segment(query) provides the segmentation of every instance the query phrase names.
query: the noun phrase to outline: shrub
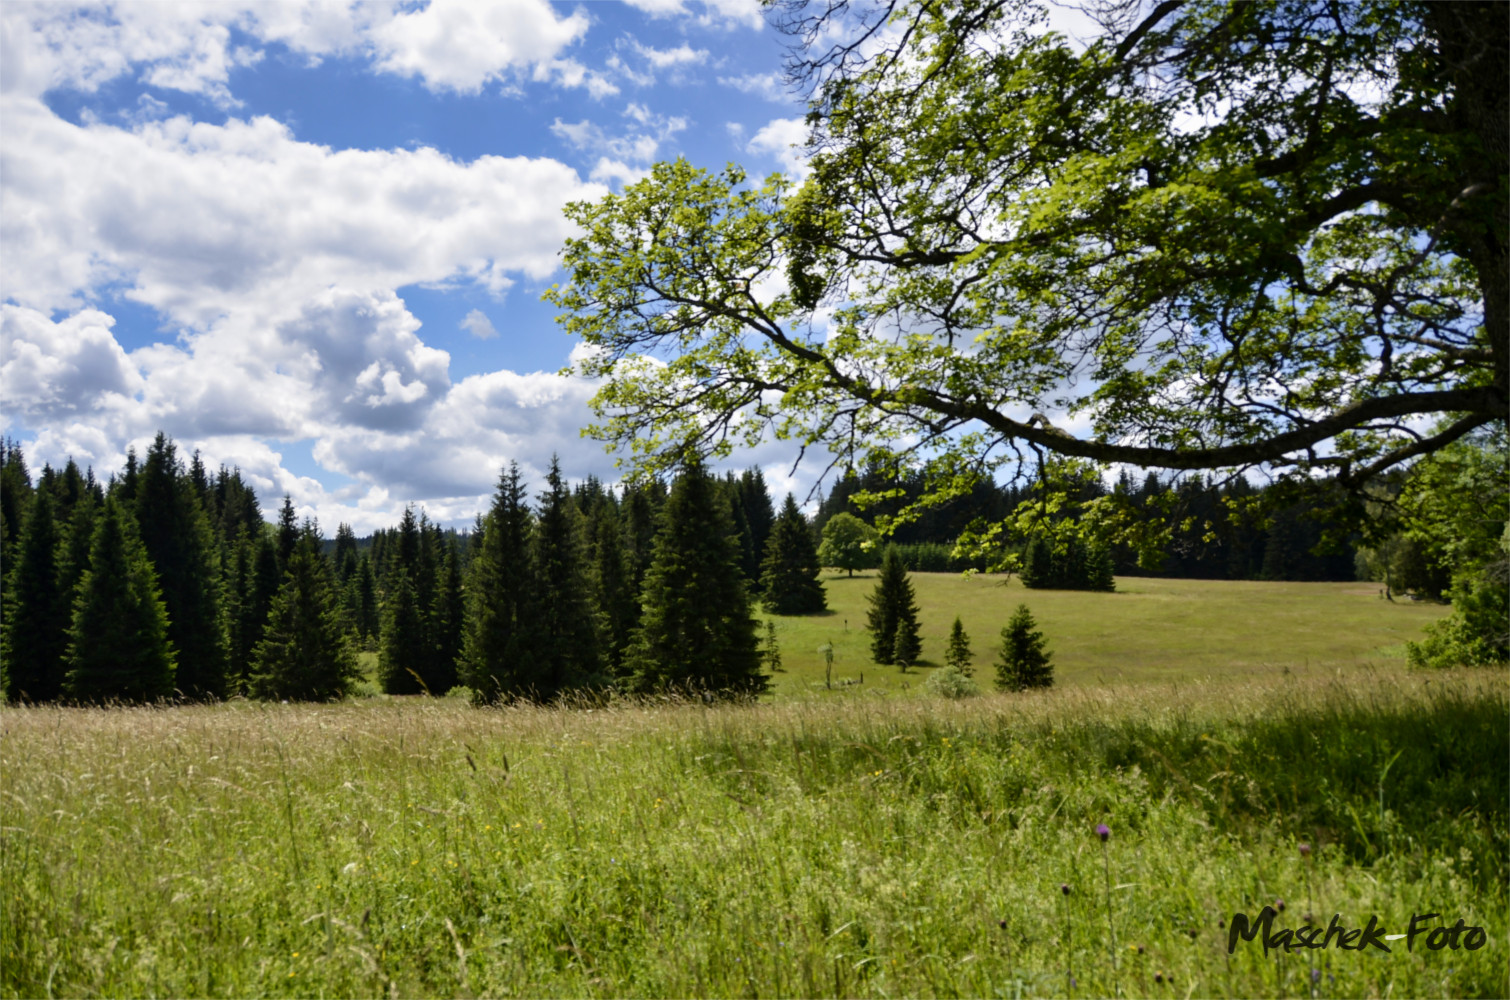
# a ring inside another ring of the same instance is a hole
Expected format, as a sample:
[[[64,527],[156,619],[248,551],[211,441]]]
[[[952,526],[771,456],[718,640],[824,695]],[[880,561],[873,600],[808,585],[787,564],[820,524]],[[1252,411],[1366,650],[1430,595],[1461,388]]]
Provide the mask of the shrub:
[[[957,667],[951,664],[936,670],[930,675],[925,683],[928,690],[932,693],[942,697],[955,700],[980,694],[979,688],[974,680]]]

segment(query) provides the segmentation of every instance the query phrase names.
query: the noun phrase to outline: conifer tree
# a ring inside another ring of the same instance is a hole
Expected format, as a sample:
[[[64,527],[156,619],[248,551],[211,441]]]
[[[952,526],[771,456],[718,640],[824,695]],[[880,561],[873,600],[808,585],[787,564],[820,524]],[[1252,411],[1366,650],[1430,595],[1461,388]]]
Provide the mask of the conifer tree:
[[[3,618],[0,622],[0,661],[5,667],[4,695],[11,701],[47,702],[57,700],[62,690],[72,606],[72,593],[61,589],[57,563],[59,540],[54,515],[54,501],[48,491],[37,491],[15,547],[17,558],[6,574]]]
[[[63,683],[63,697],[76,702],[144,702],[170,696],[174,690],[176,658],[167,634],[167,615],[152,566],[136,531],[135,518],[112,496],[98,517],[91,544],[89,567],[79,582],[69,634],[68,670]]]
[[[904,670],[916,663],[921,653],[920,627],[917,615],[918,609],[914,601],[909,600],[898,607],[897,628],[893,643],[892,660]],[[911,588],[910,581],[907,586],[910,594]]]
[[[7,437],[0,446],[3,456],[0,460],[0,563],[7,567],[12,564],[15,547],[19,539],[34,490],[22,449],[19,443]]]
[[[539,508],[532,545],[535,576],[534,591],[538,635],[536,655],[539,672],[533,696],[546,701],[569,689],[583,686],[599,675],[595,613],[586,576],[580,519],[561,473],[558,460],[553,455],[547,476],[547,490],[538,496]]]
[[[483,531],[483,545],[471,564],[466,587],[467,614],[463,642],[462,679],[480,703],[488,703],[525,696],[538,687],[534,662],[534,620],[531,593],[533,575],[529,542],[531,521],[518,466],[513,462],[501,476]]]
[[[235,672],[245,674],[250,670],[256,647],[261,640],[275,598],[281,587],[283,573],[279,565],[277,541],[265,530],[257,536],[246,540],[247,558],[250,567],[240,608],[241,616],[238,624]]]
[[[758,581],[760,569],[767,543],[775,522],[775,510],[761,469],[757,466],[744,470],[738,481],[737,497],[749,532],[752,550],[752,564],[746,567],[747,576]]]
[[[89,556],[98,515],[103,506],[103,499],[96,496],[94,491],[87,489],[74,507],[66,526],[60,526],[60,547],[57,560],[57,570],[59,581],[59,589],[69,602],[68,621],[72,620],[72,603],[77,592],[79,583],[89,566]]]
[[[326,701],[343,697],[360,674],[340,620],[336,584],[331,568],[322,555],[320,539],[311,526],[306,526],[291,556],[280,587],[272,603],[262,637],[254,651],[249,680],[252,693],[259,698],[311,701]]]
[[[823,586],[819,580],[820,569],[812,534],[792,495],[788,493],[781,513],[777,519],[767,542],[762,567],[762,592],[764,605],[771,613],[786,615],[815,614],[826,610],[826,600]]]
[[[1035,535],[1030,541],[1025,554],[1021,578],[1026,587],[1034,589],[1049,589],[1055,587],[1057,583],[1052,550],[1046,540],[1040,535]]]
[[[1113,557],[1109,546],[1098,542],[1087,547],[1086,558],[1086,589],[1101,592],[1111,592],[1115,590]]]
[[[638,607],[633,582],[632,557],[624,545],[618,511],[613,503],[603,503],[596,507],[589,528],[593,552],[591,579],[598,623],[599,643],[606,673],[611,677],[620,677],[623,672],[624,657],[638,617]]]
[[[384,692],[390,694],[416,694],[424,691],[423,680],[432,653],[425,642],[423,616],[418,597],[409,570],[400,564],[395,567],[385,605],[382,624],[379,657],[379,679]]]
[[[952,626],[945,655],[946,665],[956,668],[967,676],[973,676],[972,657],[968,634],[964,630],[960,617],[956,616]]]
[[[135,511],[143,544],[155,570],[169,619],[169,637],[177,654],[176,686],[180,692],[194,698],[218,698],[225,695],[228,639],[222,609],[222,576],[218,546],[202,505],[201,491],[184,472],[172,441],[159,431],[141,469],[135,497]]]
[[[661,525],[641,595],[642,615],[627,661],[635,689],[642,692],[696,692],[728,696],[763,694],[769,680],[761,672],[756,628],[738,565],[738,551],[727,513],[719,498],[716,484],[696,461],[688,462],[675,483],[661,515]]]
[[[915,594],[899,552],[895,546],[887,546],[876,588],[868,598],[870,606],[867,617],[867,626],[871,632],[872,657],[877,664],[901,663],[904,668],[916,659],[920,652]],[[897,659],[899,634],[904,636],[900,652],[911,652],[910,658],[904,662]]]
[[[276,539],[278,562],[280,573],[287,567],[288,562],[291,558],[299,537],[299,528],[296,511],[292,503],[291,495],[285,494],[280,508]]]
[[[358,557],[356,539],[350,524],[343,522],[338,525],[335,540],[335,549],[332,557],[338,583],[344,584],[356,572]]]
[[[354,615],[356,631],[364,643],[369,643],[378,636],[380,629],[380,622],[376,579],[369,556],[362,555],[354,579],[355,588]]]
[[[1016,692],[1032,688],[1045,688],[1053,685],[1053,673],[1051,655],[1046,651],[1042,634],[1036,627],[1036,623],[1026,605],[1019,605],[1008,625],[1002,629],[1002,643],[997,664],[997,688]]]
[[[423,675],[428,688],[437,695],[444,694],[456,685],[458,677],[457,663],[461,649],[464,612],[462,574],[456,545],[453,541],[444,545],[444,552],[438,570],[431,614],[434,650],[427,672]]]
[[[782,657],[775,622],[771,619],[767,619],[765,623],[765,639],[762,652],[762,656],[767,670],[772,673],[783,672]]]

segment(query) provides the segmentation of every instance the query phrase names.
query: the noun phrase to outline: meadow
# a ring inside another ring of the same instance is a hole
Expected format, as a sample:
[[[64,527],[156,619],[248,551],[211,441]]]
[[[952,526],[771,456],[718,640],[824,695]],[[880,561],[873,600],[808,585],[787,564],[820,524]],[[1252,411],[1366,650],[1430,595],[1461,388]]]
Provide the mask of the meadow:
[[[8,996],[1510,996],[1506,946],[1510,857],[1510,681],[1502,670],[1409,674],[1388,651],[1420,609],[1329,589],[1237,596],[1233,606],[1285,608],[1316,623],[1286,656],[1279,624],[1187,609],[1174,581],[1128,581],[1125,595],[1051,595],[957,578],[919,581],[927,654],[937,657],[956,608],[975,634],[979,665],[988,623],[1027,597],[1061,659],[1061,686],[1048,692],[947,701],[921,696],[916,669],[894,687],[873,679],[830,692],[801,646],[834,617],[782,621],[788,665],[774,698],[758,705],[645,704],[477,710],[457,698],[372,698],[322,706],[251,703],[115,710],[7,707],[0,715],[0,992]],[[1359,951],[1266,952],[1256,940],[1227,953],[1226,921],[1284,900],[1277,928],[1331,919],[1403,933],[1413,913],[1485,928],[1482,949]],[[1183,630],[1212,629],[1228,653],[1157,652]],[[1118,597],[1140,630],[1120,658],[1108,638]],[[862,604],[867,583],[830,587],[841,624],[848,587]]]

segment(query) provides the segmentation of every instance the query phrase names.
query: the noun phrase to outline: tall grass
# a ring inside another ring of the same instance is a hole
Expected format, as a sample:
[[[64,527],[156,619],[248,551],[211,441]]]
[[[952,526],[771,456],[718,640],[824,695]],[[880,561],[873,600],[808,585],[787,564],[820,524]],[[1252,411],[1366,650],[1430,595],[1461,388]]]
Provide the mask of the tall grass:
[[[0,990],[7,995],[1083,995],[1309,995],[1312,964],[1323,996],[1507,995],[1508,693],[1503,672],[1437,675],[1073,689],[956,703],[875,697],[751,706],[660,705],[478,711],[452,700],[403,699],[318,707],[242,704],[162,710],[7,709],[0,712]],[[1255,942],[1227,956],[1221,921],[1286,898],[1286,925],[1299,924],[1308,890],[1320,921],[1337,911],[1355,928],[1374,913],[1392,932],[1431,910],[1487,928],[1490,945],[1476,952],[1321,952],[1266,957]],[[1098,823],[1107,823],[1113,926],[1109,928]],[[1314,844],[1308,877],[1296,842]],[[1112,930],[1119,945],[1115,973],[1107,950]]]

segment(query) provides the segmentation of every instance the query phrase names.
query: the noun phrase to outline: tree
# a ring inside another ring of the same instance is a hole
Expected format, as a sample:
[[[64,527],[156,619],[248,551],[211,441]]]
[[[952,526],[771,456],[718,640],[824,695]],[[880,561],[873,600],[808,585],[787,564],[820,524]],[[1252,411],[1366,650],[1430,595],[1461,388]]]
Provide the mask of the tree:
[[[300,532],[296,512],[289,494],[285,494],[280,508],[276,534],[278,562],[280,571],[286,568],[297,544]]]
[[[788,493],[785,502],[767,541],[762,566],[762,601],[770,613],[786,615],[816,614],[826,610],[825,591],[819,579],[821,571],[811,532],[792,494]]]
[[[854,570],[873,567],[876,563],[875,552],[877,537],[876,531],[855,515],[842,511],[831,516],[822,528],[822,541],[818,550],[818,557],[821,564],[846,570],[848,575],[852,578]]]
[[[423,610],[409,570],[401,564],[395,567],[385,605],[381,631],[379,657],[379,678],[384,692],[390,694],[418,694],[425,690],[424,676],[433,654],[427,642]]]
[[[538,496],[539,510],[532,542],[533,548],[535,623],[538,634],[536,653],[539,672],[533,696],[545,701],[568,690],[586,685],[600,674],[595,616],[586,572],[581,520],[559,468],[559,461],[553,455],[547,475],[547,490]]]
[[[764,692],[769,681],[761,671],[758,637],[738,564],[738,546],[714,480],[694,460],[683,469],[667,499],[641,595],[642,618],[633,638],[626,663],[634,689],[643,693],[676,692],[728,696],[755,696]]]
[[[485,523],[482,548],[472,561],[466,587],[467,614],[465,620],[461,677],[479,702],[488,703],[528,696],[539,688],[535,662],[535,619],[532,602],[531,516],[525,501],[526,493],[517,464],[513,463],[502,473]]]
[[[169,638],[177,652],[177,688],[189,697],[218,698],[225,694],[228,638],[222,608],[222,576],[215,536],[202,505],[202,494],[177,457],[174,443],[159,431],[140,470],[135,495],[135,511],[143,543],[157,575],[169,621]]]
[[[457,684],[458,676],[458,661],[461,651],[465,608],[463,582],[457,546],[454,540],[444,546],[444,555],[438,568],[437,579],[430,618],[432,622],[434,649],[424,676],[426,685],[433,694],[444,694]]]
[[[256,647],[249,677],[252,694],[260,698],[314,701],[327,701],[343,697],[360,674],[341,621],[337,587],[332,569],[321,553],[319,536],[311,529],[303,531],[290,557],[280,588],[272,603],[263,635]]]
[[[0,661],[4,666],[4,696],[11,701],[46,702],[56,700],[61,693],[65,667],[73,592],[61,589],[57,561],[59,538],[53,514],[54,503],[47,491],[37,491],[15,546],[18,557],[6,576],[4,598],[4,616],[0,626]]]
[[[883,558],[877,586],[869,598],[867,626],[871,633],[872,657],[877,664],[900,663],[904,671],[919,655],[917,613],[914,591],[899,552],[895,546],[888,546]],[[911,653],[906,659],[898,659],[898,653]]]
[[[782,659],[775,621],[768,618],[765,623],[765,639],[762,651],[762,657],[768,671],[772,673],[783,672]]]
[[[973,658],[968,635],[964,630],[960,617],[956,616],[952,626],[945,654],[945,662],[947,666],[954,667],[966,676],[973,676],[972,662]]]
[[[1026,605],[1020,605],[1001,633],[1002,639],[997,666],[996,686],[1000,689],[1012,691],[1050,687],[1053,683],[1052,656],[1045,650],[1043,634],[1037,630],[1035,621]]]
[[[628,450],[651,472],[695,452],[723,454],[768,435],[826,445],[844,465],[907,458],[926,464],[935,495],[959,495],[1001,467],[1048,454],[1143,467],[1237,470],[1261,466],[1357,487],[1510,413],[1510,185],[1507,181],[1510,40],[1503,6],[1486,3],[1103,4],[1106,31],[1083,46],[1037,29],[1042,7],[977,0],[941,4],[892,0],[863,7],[822,3],[789,16],[800,46],[793,72],[811,82],[809,177],[800,185],[778,175],[755,185],[736,167],[715,175],[678,159],[600,200],[567,207],[580,232],[563,250],[567,280],[546,295],[584,345],[577,373],[601,380],[592,433]],[[1080,435],[1055,424],[1068,415],[1090,428]],[[1413,429],[1435,415],[1444,422],[1427,436]]]
[[[112,496],[96,520],[90,551],[89,567],[79,582],[69,633],[68,671],[63,681],[63,697],[76,702],[144,702],[170,697],[175,687],[176,657],[167,633],[167,616],[153,568],[136,530],[135,518]]]

